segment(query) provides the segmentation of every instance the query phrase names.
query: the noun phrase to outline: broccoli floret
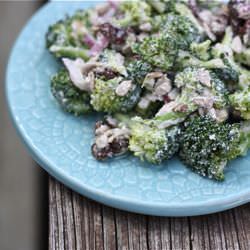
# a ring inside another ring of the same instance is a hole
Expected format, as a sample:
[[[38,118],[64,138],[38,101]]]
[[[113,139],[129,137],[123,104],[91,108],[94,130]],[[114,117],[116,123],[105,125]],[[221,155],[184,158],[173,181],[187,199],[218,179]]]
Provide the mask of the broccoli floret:
[[[122,18],[119,19],[115,19],[114,22],[121,27],[136,26],[150,21],[151,11],[151,6],[146,3],[146,2],[140,0],[136,0],[134,1],[124,1],[119,5],[118,9],[122,14]]]
[[[139,157],[142,160],[146,160],[151,163],[158,164],[165,160],[172,158],[174,154],[178,151],[179,147],[179,139],[180,129],[176,126],[166,129],[161,129],[157,126],[157,122],[153,120],[144,120],[140,117],[136,117],[132,119],[131,132],[131,136],[129,142],[129,149],[133,152],[135,156]]]
[[[171,38],[175,40],[179,49],[187,50],[192,42],[197,42],[200,38],[199,31],[187,17],[171,13],[169,14],[168,14],[163,18],[160,30],[163,34],[167,34],[170,36],[171,33]]]
[[[245,88],[247,89],[237,91],[229,96],[229,99],[231,104],[234,108],[236,110],[240,112],[242,118],[248,120],[250,119],[250,88]]]
[[[230,62],[227,58],[222,56],[222,59],[226,67],[225,68],[221,68],[215,69],[213,70],[218,77],[227,84],[229,88],[234,86],[239,80],[239,75],[238,71],[234,69],[234,68]]]
[[[129,150],[133,152],[135,156],[139,157],[141,160],[145,160],[149,162],[154,164],[158,164],[165,160],[170,159],[178,151],[179,147],[179,140],[180,130],[178,126],[174,126],[169,128],[164,128],[160,127],[161,122],[156,119],[143,119],[137,116],[130,119],[119,114],[118,113],[115,117],[123,123],[127,125],[130,129]]]
[[[83,42],[83,36],[88,32],[87,28],[90,27],[89,18],[89,11],[77,11],[73,17],[67,17],[63,20],[61,20],[54,24],[50,26],[46,35],[46,45],[50,52],[54,54],[57,57],[64,57],[75,58],[79,57],[85,60],[89,58],[86,48]]]
[[[141,84],[147,74],[152,71],[152,69],[151,65],[147,63],[142,61],[143,60],[138,60],[131,62],[127,67],[128,78],[138,83],[139,84]]]
[[[124,57],[119,53],[113,50],[105,49],[100,55],[98,61],[101,63],[106,67],[104,68],[108,68],[124,76],[127,76],[126,66],[125,68],[124,64]]]
[[[133,52],[137,54],[146,62],[152,65],[153,66],[166,70],[170,69],[173,65],[177,54],[177,45],[176,41],[166,34],[164,34],[157,37],[148,37],[144,39],[141,43],[138,43],[133,46]]]
[[[240,63],[246,66],[250,66],[250,48],[246,49],[246,47],[242,52],[238,53],[235,54],[235,60]]]
[[[180,70],[190,66],[201,67],[208,69],[222,69],[227,68],[227,67],[221,58],[217,58],[206,61],[201,60],[196,57],[190,53],[186,51],[180,50],[176,61],[175,68],[176,70]]]
[[[138,101],[140,96],[141,90],[140,86],[135,84],[130,80],[126,80],[121,77],[117,77],[106,81],[100,79],[96,79],[95,84],[94,90],[91,94],[91,103],[93,107],[96,111],[100,111],[109,113],[122,112],[126,112],[130,110],[135,106]]]
[[[249,124],[247,129],[242,127],[238,124],[217,123],[209,117],[195,117],[186,123],[181,136],[180,149],[180,157],[186,165],[190,167],[194,171],[199,174],[220,181],[224,180],[224,169],[228,161],[245,154],[250,145],[250,135]]]
[[[231,80],[231,82],[236,83],[238,82],[238,86],[243,89],[246,87],[250,86],[250,75],[249,71],[244,68],[240,65],[235,62],[235,60],[233,52],[231,46],[233,38],[233,32],[231,27],[228,27],[225,32],[224,38],[223,39],[221,43],[218,43],[212,48],[212,52],[213,56],[217,58],[221,58],[226,66],[226,68],[222,70],[220,70],[216,72],[221,79],[224,77],[224,79],[227,78]]]
[[[206,40],[206,41],[199,43],[193,42],[190,46],[191,51],[195,56],[201,60],[206,61],[210,59],[211,59],[210,50],[211,40]]]
[[[184,3],[179,2],[181,3],[176,3],[175,6],[175,11],[179,14],[186,17],[187,18],[193,23],[198,30],[201,35],[203,35],[205,33],[204,29],[201,25],[197,19],[193,14],[191,9]]]
[[[91,112],[93,110],[90,104],[90,97],[88,93],[79,89],[73,85],[72,81],[70,79],[69,75],[67,71],[63,69],[53,76],[51,80],[51,91],[53,95],[64,110],[75,115],[80,115]]]
[[[180,1],[178,0],[156,0],[158,1],[152,0],[147,0],[148,4],[150,4],[157,12],[161,14],[165,13],[174,12],[175,10],[175,4]]]

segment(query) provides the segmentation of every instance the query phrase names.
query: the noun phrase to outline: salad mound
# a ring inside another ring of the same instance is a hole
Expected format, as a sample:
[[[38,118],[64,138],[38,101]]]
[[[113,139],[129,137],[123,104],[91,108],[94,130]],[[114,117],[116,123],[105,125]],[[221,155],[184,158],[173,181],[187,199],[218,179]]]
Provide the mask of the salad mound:
[[[228,4],[211,1],[188,0],[153,0],[115,1],[111,0],[92,9],[76,11],[73,16],[68,16],[49,27],[46,36],[47,48],[61,64],[61,69],[51,79],[51,92],[63,110],[77,116],[87,116],[90,112],[100,112],[104,118],[97,122],[94,130],[95,138],[91,149],[94,157],[98,160],[103,160],[130,152],[140,159],[155,164],[159,164],[178,155],[185,165],[198,174],[220,181],[224,179],[224,170],[230,160],[246,154],[250,145],[250,0],[230,0]]]

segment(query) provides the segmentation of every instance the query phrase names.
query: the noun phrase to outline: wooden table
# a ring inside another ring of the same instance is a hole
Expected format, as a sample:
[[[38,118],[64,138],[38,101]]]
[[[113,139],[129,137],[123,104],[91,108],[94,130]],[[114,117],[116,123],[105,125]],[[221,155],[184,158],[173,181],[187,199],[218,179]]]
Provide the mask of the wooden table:
[[[184,249],[201,250],[209,249],[214,250],[246,250],[250,250],[250,204],[244,205],[238,208],[215,214],[204,216],[176,218],[146,216],[122,211],[105,206],[85,198],[74,192],[50,177],[49,182],[49,249],[62,249],[69,250],[73,249],[102,250],[125,249],[138,250],[148,250],[173,249],[180,250]]]

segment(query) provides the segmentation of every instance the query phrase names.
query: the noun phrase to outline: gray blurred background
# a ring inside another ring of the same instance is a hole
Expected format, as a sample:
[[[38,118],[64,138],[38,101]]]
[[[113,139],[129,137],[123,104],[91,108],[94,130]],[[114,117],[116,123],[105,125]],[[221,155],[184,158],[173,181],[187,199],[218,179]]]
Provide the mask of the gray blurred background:
[[[5,75],[5,71],[10,50],[18,34],[31,15],[44,3],[36,1],[0,1],[0,77],[1,81],[0,90],[0,120],[1,124],[0,135],[0,250],[34,250],[47,249],[47,226],[48,222],[47,211],[47,174],[38,166],[37,166],[27,154],[10,122],[9,116],[7,112],[4,93]]]

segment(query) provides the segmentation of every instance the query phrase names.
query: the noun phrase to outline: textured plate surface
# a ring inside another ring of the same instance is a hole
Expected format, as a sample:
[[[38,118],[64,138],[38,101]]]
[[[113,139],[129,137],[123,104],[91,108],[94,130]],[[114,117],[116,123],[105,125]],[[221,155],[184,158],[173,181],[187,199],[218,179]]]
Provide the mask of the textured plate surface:
[[[33,157],[37,161],[52,175],[65,184],[82,194],[105,204],[130,211],[155,215],[176,216],[205,214],[223,210],[248,202],[250,198],[250,155],[233,161],[226,170],[226,179],[222,184],[202,178],[186,168],[176,158],[158,167],[148,165],[140,162],[135,158],[131,156],[103,163],[98,162],[91,156],[90,147],[93,138],[92,129],[97,116],[87,116],[83,118],[75,118],[61,111],[50,94],[49,83],[50,76],[57,70],[59,65],[51,55],[45,49],[44,37],[47,29],[50,24],[79,8],[86,8],[97,2],[74,2],[70,3],[62,2],[52,2],[43,7],[29,22],[21,33],[13,49],[8,66],[6,84],[6,95],[13,121],[20,135]]]

